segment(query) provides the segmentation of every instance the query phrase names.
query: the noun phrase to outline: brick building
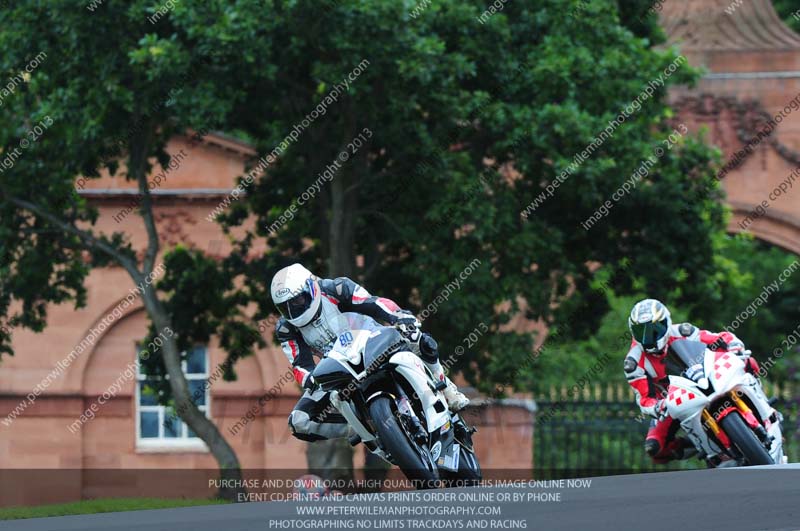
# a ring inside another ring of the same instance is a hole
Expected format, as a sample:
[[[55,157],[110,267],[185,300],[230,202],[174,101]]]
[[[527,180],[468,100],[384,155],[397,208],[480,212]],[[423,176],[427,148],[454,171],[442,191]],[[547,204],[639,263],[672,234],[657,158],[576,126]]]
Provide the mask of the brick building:
[[[136,344],[145,334],[147,320],[138,296],[131,299],[132,282],[121,268],[94,270],[88,278],[88,304],[78,311],[69,306],[51,307],[47,330],[39,335],[21,329],[14,332],[15,357],[3,359],[0,369],[0,505],[40,503],[104,496],[153,494],[131,478],[103,473],[109,471],[214,469],[216,463],[200,441],[156,403],[135,367]],[[668,0],[660,4],[661,18],[671,43],[679,45],[690,63],[708,68],[697,88],[672,90],[669,97],[678,119],[695,132],[706,126],[710,141],[721,148],[727,169],[723,181],[734,215],[729,227],[732,233],[743,230],[743,224],[759,238],[800,254],[800,193],[789,189],[773,199],[769,196],[800,164],[800,113],[793,103],[800,93],[800,38],[781,23],[768,0],[748,0],[728,15],[729,0]],[[292,382],[281,387],[277,397],[258,408],[253,422],[240,421],[263,393],[282,380],[288,366],[282,353],[273,345],[238,363],[239,381],[226,383],[214,375],[225,355],[214,342],[195,348],[184,368],[195,389],[211,378],[214,383],[199,402],[235,449],[245,469],[303,469],[306,463],[303,444],[290,437],[285,419],[300,391]],[[185,138],[173,138],[167,150],[174,155],[173,168],[154,168],[152,178],[160,175],[163,182],[154,192],[157,224],[164,249],[180,242],[223,257],[231,247],[209,215],[229,193],[253,149],[220,135],[209,135],[195,146]],[[521,404],[485,409],[475,419],[481,430],[476,441],[483,467],[528,470],[532,467],[532,414]],[[145,232],[136,212],[136,194],[128,182],[106,178],[86,184],[80,192],[100,209],[99,231],[128,231],[136,249],[144,248]],[[752,215],[765,199],[770,202],[763,215]],[[20,478],[38,476],[33,491]],[[265,326],[264,337],[271,337],[271,326]],[[39,389],[32,404],[28,394]],[[73,472],[54,476],[54,470]]]
[[[41,334],[15,329],[13,339],[16,356],[4,358],[0,367],[0,505],[32,504],[116,495],[137,496],[156,494],[155,487],[163,486],[161,496],[198,496],[212,492],[195,479],[193,486],[166,487],[153,471],[171,469],[176,471],[216,469],[216,463],[205,447],[172,412],[158,405],[144,377],[136,372],[137,342],[146,335],[147,318],[140,298],[127,273],[118,266],[92,271],[87,281],[88,295],[87,306],[78,310],[69,305],[49,307],[48,328]],[[222,381],[219,367],[226,357],[215,341],[195,348],[189,355],[184,369],[200,408],[206,411],[234,448],[245,470],[301,470],[306,467],[305,445],[289,435],[287,417],[301,390],[287,377],[288,363],[280,349],[271,344],[273,324],[268,320],[259,324],[270,346],[237,363],[238,382]],[[256,154],[250,147],[213,133],[194,145],[188,138],[173,138],[167,149],[174,156],[170,168],[154,168],[149,181],[161,181],[154,189],[156,222],[164,250],[181,243],[220,257],[229,252],[231,247],[209,215],[229,194],[247,159]],[[484,467],[530,470],[532,417],[525,407],[510,406],[484,409],[474,419],[482,428],[476,442]],[[136,250],[143,250],[147,236],[136,210],[138,200],[131,182],[107,177],[85,183],[78,181],[79,192],[99,208],[98,232],[126,231]],[[258,398],[272,388],[278,395],[259,407]],[[363,462],[363,449],[357,449],[356,462]],[[204,381],[212,382],[205,394],[202,390]],[[244,416],[252,410],[252,422]]]

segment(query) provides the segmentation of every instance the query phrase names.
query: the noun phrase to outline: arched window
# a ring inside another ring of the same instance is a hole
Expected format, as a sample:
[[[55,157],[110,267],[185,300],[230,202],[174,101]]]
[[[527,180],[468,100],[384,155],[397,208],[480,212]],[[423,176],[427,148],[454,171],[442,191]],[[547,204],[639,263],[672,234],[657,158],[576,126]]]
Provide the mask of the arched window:
[[[136,449],[144,450],[195,449],[200,450],[207,448],[204,442],[182,421],[172,405],[163,405],[159,404],[155,383],[159,377],[148,377],[139,363],[135,396],[136,404]],[[209,358],[206,346],[197,346],[187,353],[182,364],[182,369],[186,377],[191,398],[195,405],[208,416],[210,409],[210,395],[208,382],[209,372]]]

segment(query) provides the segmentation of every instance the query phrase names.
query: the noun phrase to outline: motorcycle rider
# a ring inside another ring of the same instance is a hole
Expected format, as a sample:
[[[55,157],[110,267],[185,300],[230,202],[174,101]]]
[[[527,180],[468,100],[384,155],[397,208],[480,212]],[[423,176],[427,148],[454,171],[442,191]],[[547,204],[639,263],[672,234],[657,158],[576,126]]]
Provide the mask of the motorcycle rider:
[[[674,437],[681,424],[666,414],[665,399],[669,383],[666,371],[666,355],[670,346],[676,341],[687,339],[704,343],[713,351],[733,353],[743,360],[747,371],[757,376],[759,372],[758,364],[745,347],[743,342],[730,332],[713,333],[706,330],[701,330],[689,323],[673,324],[668,308],[657,299],[645,299],[635,303],[628,320],[628,327],[632,337],[631,347],[625,358],[623,368],[629,385],[634,389],[637,403],[643,413],[653,417],[644,445],[646,453],[657,463],[665,463],[670,460],[689,457],[687,450],[693,449],[691,442],[684,438]]]
[[[348,330],[347,321],[341,317],[341,312],[354,312],[366,315],[380,322],[399,327],[407,338],[418,343],[419,356],[437,380],[446,384],[443,392],[450,409],[455,412],[463,408],[470,402],[445,375],[439,360],[438,345],[430,335],[419,332],[420,323],[412,313],[401,309],[398,305],[389,299],[370,295],[365,288],[348,278],[320,279],[300,264],[292,264],[277,272],[271,282],[271,297],[282,317],[276,324],[276,337],[293,368],[295,380],[306,390],[289,416],[289,426],[294,436],[305,441],[316,441],[348,436],[348,424],[339,412],[332,413],[329,395],[317,387],[311,374],[316,366],[312,355],[324,356],[340,335]]]

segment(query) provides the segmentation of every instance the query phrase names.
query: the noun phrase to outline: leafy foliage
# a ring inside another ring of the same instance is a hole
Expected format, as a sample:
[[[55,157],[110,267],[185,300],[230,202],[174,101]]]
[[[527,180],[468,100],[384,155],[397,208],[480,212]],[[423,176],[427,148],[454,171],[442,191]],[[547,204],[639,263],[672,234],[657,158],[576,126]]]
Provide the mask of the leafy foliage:
[[[800,323],[800,303],[798,299],[800,275],[793,265],[799,258],[779,248],[754,240],[747,233],[735,236],[721,235],[715,239],[716,259],[721,278],[728,281],[719,283],[719,291],[714,298],[719,304],[688,305],[672,302],[679,299],[679,292],[669,293],[662,299],[670,308],[674,323],[689,321],[699,327],[715,332],[728,328],[740,338],[760,362],[764,363]],[[614,359],[607,369],[592,375],[592,383],[615,382],[624,383],[620,365],[631,343],[627,329],[627,318],[635,302],[651,295],[644,290],[624,296],[616,295],[614,285],[625,270],[618,270],[612,275],[608,269],[598,270],[592,290],[607,301],[609,307],[591,336],[585,339],[574,339],[569,335],[571,322],[582,319],[578,311],[570,320],[563,320],[553,329],[541,354],[525,373],[529,386],[536,391],[544,391],[553,386],[572,385],[574,379],[583,374],[603,355],[610,354]],[[773,382],[798,381],[798,349],[789,349],[783,357],[776,358],[766,377]],[[565,382],[562,367],[572,368]],[[779,291],[764,291],[767,285],[777,286]],[[764,304],[756,299],[766,292]],[[777,282],[782,273],[786,282]]]
[[[454,357],[456,367],[487,387],[502,381],[530,355],[532,335],[514,332],[507,326],[516,315],[557,323],[571,300],[578,305],[593,277],[593,265],[635,256],[631,280],[622,279],[619,293],[680,291],[681,303],[693,302],[722,282],[714,268],[712,239],[724,226],[723,208],[712,198],[682,210],[681,192],[712,181],[714,154],[697,139],[687,138],[661,158],[641,185],[588,233],[580,225],[638,168],[675,124],[662,98],[667,85],[692,81],[694,73],[683,65],[606,141],[527,220],[520,214],[604,128],[677,58],[675,50],[654,51],[659,34],[646,2],[619,8],[615,2],[585,2],[579,17],[575,1],[511,2],[483,23],[477,20],[487,7],[482,0],[433,2],[420,16],[411,19],[407,2],[345,0],[324,11],[307,2],[280,3],[264,31],[277,51],[268,53],[270,68],[253,69],[245,82],[265,94],[285,94],[286,98],[268,98],[238,111],[252,118],[243,129],[257,141],[259,154],[269,154],[322,99],[365,58],[369,63],[347,91],[289,145],[260,181],[221,220],[229,227],[240,226],[249,213],[257,217],[256,227],[238,250],[246,256],[257,239],[265,237],[272,252],[256,261],[260,276],[248,275],[249,288],[262,313],[272,311],[266,286],[273,272],[296,260],[323,275],[352,275],[375,293],[387,295],[414,311],[426,308],[476,259],[481,262],[425,323],[448,356],[481,321],[491,328],[466,355]],[[286,212],[365,127],[372,135],[313,197],[287,219]],[[603,299],[592,300],[578,335],[589,334],[608,307]]]
[[[741,338],[761,363],[774,356],[775,349],[780,348],[785,351],[784,355],[773,359],[774,365],[768,372],[769,380],[776,382],[799,381],[800,377],[797,372],[800,365],[800,352],[795,348],[786,349],[783,342],[800,325],[800,258],[780,248],[753,239],[747,235],[726,238],[721,254],[724,259],[736,264],[741,271],[747,272],[742,283],[725,286],[722,296],[724,303],[719,305],[711,312],[698,316],[698,324],[712,329],[728,327]]]
[[[244,93],[233,89],[243,58],[225,31],[207,32],[206,21],[213,16],[219,28],[235,11],[217,1],[201,8],[177,6],[166,19],[151,24],[152,2],[107,0],[92,11],[68,4],[24,5],[0,10],[0,71],[13,76],[43,52],[39,65],[3,100],[0,143],[4,155],[19,149],[21,153],[11,168],[4,169],[0,183],[0,267],[4,281],[0,296],[0,314],[8,317],[9,329],[18,325],[40,331],[45,327],[47,304],[71,301],[78,307],[85,304],[84,280],[92,268],[104,267],[117,260],[71,231],[70,227],[87,227],[97,222],[98,210],[75,190],[78,175],[78,188],[106,173],[128,181],[147,174],[156,163],[166,167],[170,156],[164,151],[168,139],[189,129],[200,131],[236,126],[228,114]],[[249,354],[261,338],[242,316],[243,295],[235,288],[232,270],[194,251],[178,248],[164,256],[168,273],[161,286],[182,348],[218,334],[221,346],[237,356]],[[137,264],[138,258],[123,231],[97,235],[97,239],[118,256]],[[0,336],[0,352],[11,353],[10,336],[4,328]],[[155,373],[163,372],[160,356],[149,360]],[[30,203],[34,208],[21,208],[11,197]],[[243,40],[253,36],[253,31],[236,37]],[[19,148],[22,141],[29,141],[26,149]]]
[[[208,345],[213,334],[219,341],[219,346],[228,353],[228,359],[221,365],[223,380],[236,380],[235,363],[241,358],[251,354],[254,344],[262,347],[266,345],[261,335],[242,314],[241,307],[247,304],[246,294],[235,286],[236,275],[232,273],[225,260],[221,265],[201,252],[179,245],[164,255],[165,275],[158,283],[158,287],[165,295],[165,306],[172,319],[172,323],[178,332],[177,339],[178,346],[184,358],[196,344]],[[171,397],[168,382],[162,377],[167,373],[159,355],[142,360],[146,374],[163,378],[153,380],[159,391],[158,397],[161,403],[167,403]],[[151,326],[144,344],[154,343],[159,334],[155,327]]]
[[[217,264],[195,251],[179,248],[166,255],[168,275],[160,285],[184,348],[218,334],[229,352],[246,352],[257,342],[240,311],[253,302],[259,319],[273,311],[266,288],[272,273],[289,262],[300,261],[324,275],[347,274],[416,312],[448,293],[426,322],[448,358],[480,322],[490,327],[464,356],[454,356],[455,367],[489,388],[530,357],[533,334],[512,331],[511,320],[519,316],[553,325],[570,321],[576,342],[594,335],[614,305],[643,293],[668,300],[693,316],[712,316],[730,289],[743,287],[742,262],[725,257],[724,214],[718,195],[684,205],[683,198],[713,182],[714,155],[699,138],[686,137],[664,154],[637,187],[587,232],[580,225],[623,184],[677,124],[662,99],[669,84],[692,83],[695,73],[685,65],[664,79],[664,71],[677,57],[675,50],[653,50],[663,39],[650,2],[511,2],[483,22],[484,1],[442,0],[412,18],[410,2],[343,0],[322,8],[312,1],[180,3],[155,25],[147,20],[154,10],[149,2],[108,0],[91,13],[56,5],[44,9],[14,8],[0,14],[6,30],[0,38],[0,69],[12,73],[43,49],[49,58],[4,105],[0,141],[6,153],[37,122],[49,116],[53,124],[4,178],[2,192],[32,200],[71,224],[95,222],[98,213],[73,190],[75,175],[96,178],[103,169],[124,178],[167,160],[163,145],[170,136],[187,130],[224,129],[253,140],[260,155],[283,148],[277,160],[219,219],[229,231],[253,215],[255,224],[228,260]],[[77,236],[52,231],[45,219],[1,203],[0,267],[6,280],[0,295],[0,311],[14,324],[42,330],[48,302],[84,302],[83,280],[90,269],[109,260],[96,251],[88,258]],[[665,82],[526,220],[522,213],[610,122],[660,76]],[[602,270],[630,258],[630,271],[614,277],[614,300],[591,290]],[[283,141],[335,89],[339,95],[289,143]],[[119,167],[117,154],[130,158],[144,149],[148,167]],[[123,234],[105,240],[126,257],[135,257]],[[277,231],[269,232],[292,205],[301,207]],[[318,178],[335,160],[342,163],[328,183]],[[267,241],[270,253],[250,260],[259,239]],[[321,186],[302,206],[297,201],[316,181]],[[532,375],[517,370],[519,385],[532,385]],[[361,146],[347,146],[362,134]],[[457,279],[456,291],[445,287]]]
[[[800,32],[800,7],[795,0],[772,0],[773,5],[778,14],[788,26],[797,32]]]

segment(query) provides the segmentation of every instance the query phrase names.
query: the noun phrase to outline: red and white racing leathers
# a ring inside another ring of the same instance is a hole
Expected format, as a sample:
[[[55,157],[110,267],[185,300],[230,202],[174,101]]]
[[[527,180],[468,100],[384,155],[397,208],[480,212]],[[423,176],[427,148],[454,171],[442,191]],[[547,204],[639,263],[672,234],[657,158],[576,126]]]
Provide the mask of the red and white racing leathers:
[[[634,389],[637,403],[644,414],[655,417],[647,434],[645,448],[655,461],[660,462],[673,458],[682,443],[674,440],[679,424],[668,416],[656,421],[659,415],[658,407],[661,400],[665,398],[669,382],[666,370],[666,356],[647,353],[639,343],[632,339],[631,347],[624,360],[624,372],[629,385]],[[699,329],[689,323],[673,324],[668,332],[667,350],[674,342],[686,339],[703,342],[715,351],[726,351],[737,354],[745,362],[747,371],[757,375],[759,370],[757,362],[747,352],[742,341],[732,333],[726,331],[715,333]]]

